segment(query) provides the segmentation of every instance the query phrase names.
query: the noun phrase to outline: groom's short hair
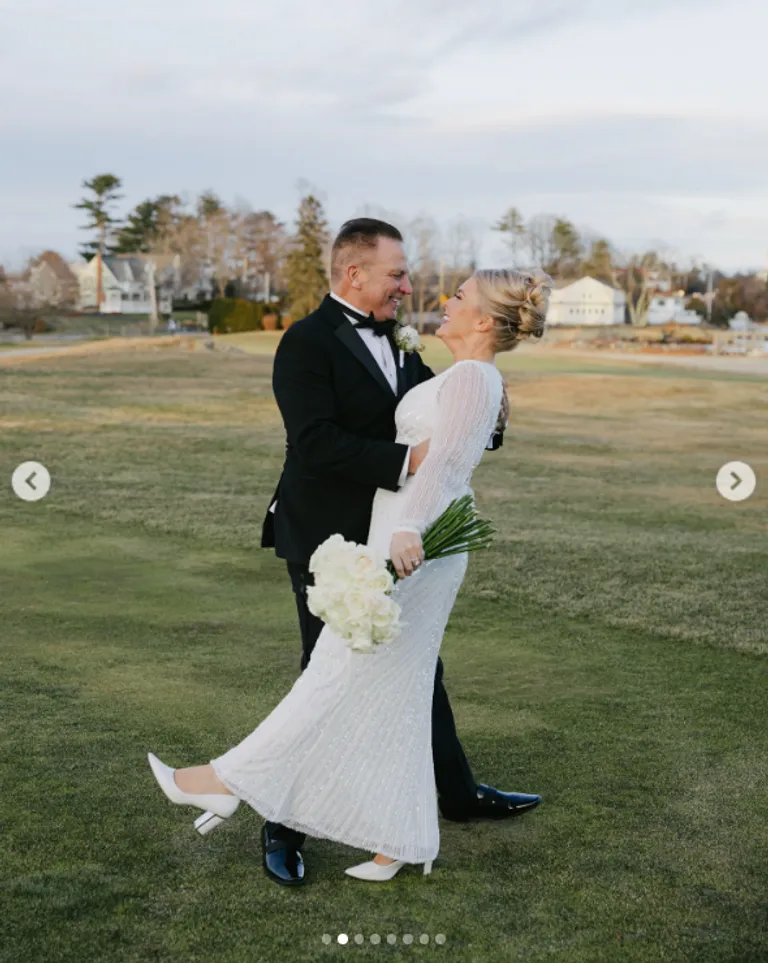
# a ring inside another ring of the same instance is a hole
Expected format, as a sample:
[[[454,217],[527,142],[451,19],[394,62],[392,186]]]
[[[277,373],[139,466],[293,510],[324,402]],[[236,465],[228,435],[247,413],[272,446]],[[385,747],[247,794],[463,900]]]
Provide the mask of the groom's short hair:
[[[399,242],[403,242],[403,237],[400,231],[394,226],[385,221],[374,218],[361,217],[348,220],[342,226],[333,243],[331,255],[331,274],[332,280],[337,281],[342,277],[345,268],[351,257],[356,257],[366,251],[374,250],[377,246],[380,237],[386,237]]]

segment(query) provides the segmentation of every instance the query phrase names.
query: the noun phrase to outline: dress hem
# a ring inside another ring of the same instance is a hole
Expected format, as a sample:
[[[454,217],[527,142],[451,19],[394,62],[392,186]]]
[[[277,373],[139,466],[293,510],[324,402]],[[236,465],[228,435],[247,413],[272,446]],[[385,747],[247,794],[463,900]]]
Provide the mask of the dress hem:
[[[413,849],[393,847],[349,834],[341,835],[325,826],[306,823],[280,814],[279,808],[275,808],[245,792],[234,782],[219,771],[215,763],[210,762],[217,776],[237,798],[246,803],[268,821],[277,823],[307,835],[328,840],[382,855],[408,863],[419,864],[434,860],[438,856],[439,848],[432,853],[425,851],[415,853]]]

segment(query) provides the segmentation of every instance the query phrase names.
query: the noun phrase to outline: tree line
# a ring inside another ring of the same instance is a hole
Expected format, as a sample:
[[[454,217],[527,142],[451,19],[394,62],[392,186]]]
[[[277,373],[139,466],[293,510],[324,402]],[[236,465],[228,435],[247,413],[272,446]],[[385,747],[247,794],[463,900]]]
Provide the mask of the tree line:
[[[207,289],[218,297],[277,302],[282,313],[297,319],[315,308],[329,287],[328,266],[331,236],[321,200],[313,193],[304,192],[290,229],[269,209],[254,209],[243,200],[229,205],[210,189],[188,202],[171,192],[142,200],[124,215],[119,210],[123,180],[111,173],[102,173],[82,182],[84,197],[72,206],[86,213],[88,238],[79,251],[85,261],[98,256],[139,254],[154,266],[173,264],[173,295]],[[724,325],[738,311],[746,311],[754,320],[768,320],[768,284],[757,275],[718,273],[696,263],[680,264],[660,251],[622,252],[607,239],[579,228],[566,217],[540,213],[526,220],[518,208],[510,207],[492,226],[505,246],[510,267],[541,267],[560,283],[590,276],[625,291],[630,323],[644,325],[652,295],[663,286],[689,296],[689,306],[717,325]],[[414,292],[403,310],[421,315],[438,310],[441,303],[477,265],[481,241],[487,227],[481,220],[459,216],[443,227],[426,215],[406,220],[371,206],[355,213],[392,219],[404,233]]]

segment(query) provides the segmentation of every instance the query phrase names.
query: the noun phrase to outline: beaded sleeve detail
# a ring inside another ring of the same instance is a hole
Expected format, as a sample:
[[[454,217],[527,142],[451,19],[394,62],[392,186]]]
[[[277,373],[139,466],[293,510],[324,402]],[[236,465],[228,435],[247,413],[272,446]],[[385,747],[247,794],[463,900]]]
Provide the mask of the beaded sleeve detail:
[[[403,493],[400,513],[395,530],[421,533],[459,495],[465,492],[475,468],[481,459],[498,416],[502,390],[501,376],[494,366],[474,361],[461,361],[444,373],[444,380],[439,388],[436,401],[437,415],[427,456]]]

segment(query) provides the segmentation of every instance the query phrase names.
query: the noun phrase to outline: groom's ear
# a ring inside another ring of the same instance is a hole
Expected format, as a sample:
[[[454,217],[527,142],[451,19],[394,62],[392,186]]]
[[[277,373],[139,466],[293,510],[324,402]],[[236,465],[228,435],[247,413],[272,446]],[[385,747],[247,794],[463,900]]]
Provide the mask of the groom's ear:
[[[348,282],[352,287],[358,290],[362,287],[362,283],[363,279],[361,270],[359,266],[355,264],[351,264],[347,266],[346,274]]]

